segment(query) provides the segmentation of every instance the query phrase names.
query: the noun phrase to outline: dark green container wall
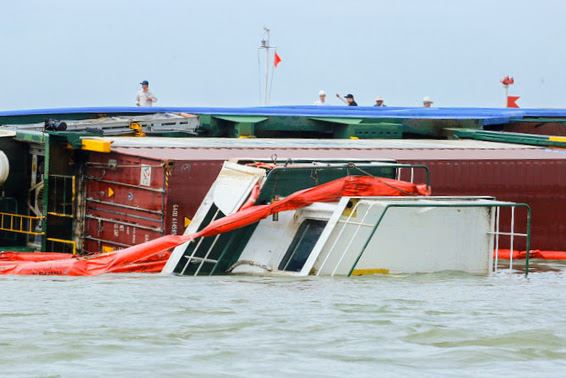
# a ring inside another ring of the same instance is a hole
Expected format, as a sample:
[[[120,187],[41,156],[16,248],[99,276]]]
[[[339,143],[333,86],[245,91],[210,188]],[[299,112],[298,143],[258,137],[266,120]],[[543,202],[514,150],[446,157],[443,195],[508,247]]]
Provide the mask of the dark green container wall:
[[[274,169],[270,172],[267,177],[257,202],[259,204],[264,204],[272,201],[275,196],[283,197],[295,192],[301,190],[325,183],[343,177],[351,175],[365,175],[366,172],[374,176],[389,178],[395,178],[396,173],[396,169],[392,167],[361,165],[363,172],[354,167],[331,167],[333,168],[321,167],[281,168]]]

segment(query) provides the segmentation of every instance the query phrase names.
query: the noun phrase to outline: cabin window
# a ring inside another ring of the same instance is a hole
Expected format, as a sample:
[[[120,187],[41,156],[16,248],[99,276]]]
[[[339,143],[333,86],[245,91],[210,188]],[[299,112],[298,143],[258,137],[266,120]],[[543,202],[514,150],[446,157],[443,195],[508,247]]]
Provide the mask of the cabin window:
[[[327,221],[308,219],[301,224],[298,230],[279,266],[279,270],[294,272],[300,272],[319,238],[327,223]]]

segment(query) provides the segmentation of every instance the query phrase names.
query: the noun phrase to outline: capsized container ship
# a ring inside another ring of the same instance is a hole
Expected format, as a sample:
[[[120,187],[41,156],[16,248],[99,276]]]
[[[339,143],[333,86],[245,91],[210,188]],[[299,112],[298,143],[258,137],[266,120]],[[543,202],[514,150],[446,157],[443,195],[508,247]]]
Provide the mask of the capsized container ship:
[[[458,109],[361,108],[272,107],[231,109],[223,108],[99,108],[0,112],[4,133],[0,141],[5,157],[3,167],[9,171],[3,184],[1,242],[5,250],[43,250],[85,254],[114,251],[168,234],[181,234],[191,223],[197,210],[225,161],[246,162],[376,162],[402,164],[380,173],[381,177],[398,178],[411,182],[425,182],[426,176],[420,166],[427,166],[435,195],[488,195],[504,201],[527,203],[533,210],[532,249],[566,251],[566,158],[562,125],[566,112],[561,110]],[[44,121],[48,118],[66,122],[66,130],[46,130]],[[305,185],[320,184],[317,169],[313,169]],[[554,130],[560,135],[543,136],[541,130]],[[524,218],[516,218],[517,229],[526,226]],[[508,133],[506,129],[519,127],[523,133]],[[510,221],[511,214],[501,212],[502,221]],[[518,241],[514,249],[526,249],[524,242]],[[501,239],[502,247],[509,247],[507,239]]]
[[[255,162],[240,164],[226,162],[183,236],[169,235],[119,250],[78,258],[62,253],[45,252],[25,253],[0,253],[0,274],[28,274],[88,276],[109,273],[140,272],[158,272],[197,276],[223,274],[251,274],[297,276],[315,275],[344,276],[395,273],[431,273],[449,270],[478,274],[489,274],[499,270],[500,237],[509,235],[512,248],[515,238],[525,238],[527,251],[530,245],[530,208],[526,204],[498,201],[489,197],[430,197],[430,187],[378,176],[394,168],[420,168],[388,163],[362,163],[284,164]],[[527,227],[518,233],[511,219],[510,232],[502,231],[501,212],[505,209],[526,217]],[[529,256],[525,256],[525,274],[528,274]],[[513,258],[509,258],[509,270],[513,269]],[[313,176],[320,183],[312,185]]]

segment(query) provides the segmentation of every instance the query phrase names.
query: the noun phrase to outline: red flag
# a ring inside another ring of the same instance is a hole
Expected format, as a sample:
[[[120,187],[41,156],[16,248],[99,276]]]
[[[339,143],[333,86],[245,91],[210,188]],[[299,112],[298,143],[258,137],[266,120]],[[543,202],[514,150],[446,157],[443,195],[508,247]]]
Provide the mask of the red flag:
[[[277,67],[280,63],[282,60],[280,56],[279,56],[277,52],[275,52],[274,55],[274,67],[277,68]]]
[[[508,96],[507,99],[507,107],[510,108],[519,108],[518,104],[515,102],[521,97],[519,96]]]

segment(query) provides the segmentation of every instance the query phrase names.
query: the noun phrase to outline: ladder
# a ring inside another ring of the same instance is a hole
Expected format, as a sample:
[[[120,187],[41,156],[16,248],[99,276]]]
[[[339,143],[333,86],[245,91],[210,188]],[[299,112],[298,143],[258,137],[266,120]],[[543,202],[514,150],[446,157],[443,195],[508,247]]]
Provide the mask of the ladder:
[[[0,212],[0,230],[3,231],[18,233],[30,235],[42,235],[45,233],[41,231],[36,231],[37,227],[44,218],[43,216],[34,216],[24,215],[12,213]]]
[[[50,198],[48,204],[48,214],[53,216],[60,217],[74,218],[76,193],[76,176],[70,175],[49,175],[49,182],[48,186]]]
[[[76,176],[71,175],[49,174],[47,189],[48,193],[47,212],[48,217],[47,222],[47,229],[44,249],[54,252],[61,252],[77,254],[77,243],[72,238],[75,221],[77,192],[76,194],[77,182]],[[65,233],[61,233],[62,229],[66,229]],[[63,228],[62,224],[66,225]]]

